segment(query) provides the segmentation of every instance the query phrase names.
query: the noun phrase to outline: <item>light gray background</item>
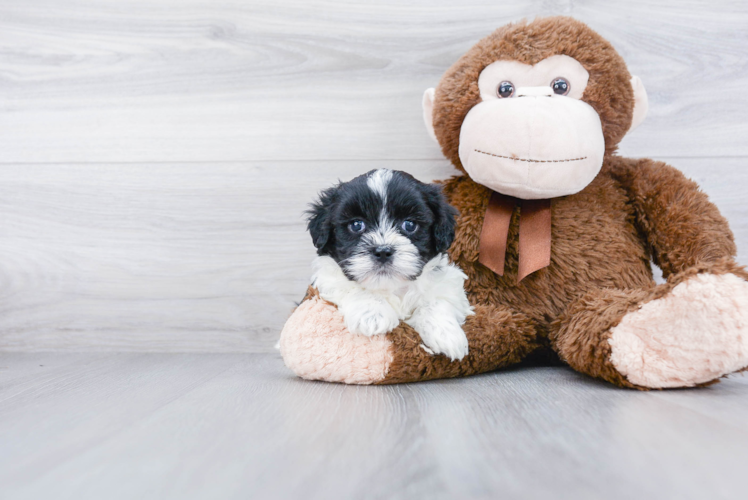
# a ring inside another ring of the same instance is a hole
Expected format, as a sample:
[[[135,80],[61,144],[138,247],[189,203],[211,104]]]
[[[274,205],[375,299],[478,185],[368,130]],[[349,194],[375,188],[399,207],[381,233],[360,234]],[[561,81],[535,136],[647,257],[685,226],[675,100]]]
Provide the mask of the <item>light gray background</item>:
[[[0,350],[79,350],[270,352],[283,323],[306,287],[313,250],[301,213],[319,189],[379,166],[406,170],[423,179],[443,178],[455,173],[422,126],[420,96],[472,43],[506,22],[540,14],[573,14],[609,39],[648,88],[651,107],[647,120],[622,143],[621,154],[667,160],[701,183],[732,224],[744,262],[748,262],[748,177],[748,5],[745,1],[508,2],[489,0],[463,2],[425,1],[357,2],[175,0],[2,0],[0,10]]]

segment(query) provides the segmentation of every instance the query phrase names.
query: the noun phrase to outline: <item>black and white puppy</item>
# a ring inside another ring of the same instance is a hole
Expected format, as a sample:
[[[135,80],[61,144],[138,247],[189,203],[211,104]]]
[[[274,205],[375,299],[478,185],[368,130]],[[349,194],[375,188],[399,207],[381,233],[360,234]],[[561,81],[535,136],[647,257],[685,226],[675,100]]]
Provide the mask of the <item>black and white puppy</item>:
[[[468,341],[461,327],[467,316],[473,314],[464,290],[465,274],[449,261],[445,252],[454,239],[456,210],[449,205],[438,187],[420,182],[407,173],[380,168],[323,191],[309,211],[308,227],[319,256],[315,260],[312,282],[322,298],[336,305],[343,316],[349,331],[370,336],[390,332],[403,320],[418,332],[426,349],[433,353],[442,353],[453,359],[461,359],[468,353]]]

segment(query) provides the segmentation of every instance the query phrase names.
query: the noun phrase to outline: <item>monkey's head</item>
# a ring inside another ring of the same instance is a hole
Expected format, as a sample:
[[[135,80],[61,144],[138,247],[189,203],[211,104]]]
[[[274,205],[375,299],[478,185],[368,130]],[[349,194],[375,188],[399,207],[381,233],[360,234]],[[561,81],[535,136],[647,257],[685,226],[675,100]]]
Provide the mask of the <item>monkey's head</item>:
[[[439,143],[445,156],[477,182],[501,193],[523,199],[552,198],[576,193],[589,184],[600,171],[604,156],[614,153],[623,136],[643,120],[647,109],[647,96],[641,81],[630,75],[623,60],[608,42],[584,24],[569,17],[550,17],[504,26],[477,43],[447,71],[435,89],[427,89],[423,98],[424,118],[430,133]]]

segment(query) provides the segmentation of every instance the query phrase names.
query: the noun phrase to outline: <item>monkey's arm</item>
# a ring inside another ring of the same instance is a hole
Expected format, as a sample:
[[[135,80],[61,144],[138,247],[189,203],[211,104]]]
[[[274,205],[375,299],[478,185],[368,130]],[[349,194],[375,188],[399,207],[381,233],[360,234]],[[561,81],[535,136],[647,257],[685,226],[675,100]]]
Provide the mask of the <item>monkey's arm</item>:
[[[526,316],[505,306],[475,305],[473,316],[468,316],[463,327],[469,346],[467,355],[454,362],[448,356],[431,354],[422,348],[422,340],[419,335],[410,325],[403,323],[387,335],[390,346],[391,359],[386,376],[373,383],[382,384],[404,383],[443,378],[461,377],[495,370],[518,363],[538,347],[537,335],[535,324]]]
[[[611,161],[611,173],[627,191],[635,210],[637,225],[651,248],[653,260],[663,271],[665,277],[693,267],[713,264],[719,262],[731,262],[736,254],[734,239],[727,221],[694,182],[688,179],[678,170],[664,163],[647,159],[633,160],[614,157]]]
[[[286,365],[297,375],[306,379],[353,384],[391,384],[470,375],[502,368],[519,362],[538,347],[535,324],[523,314],[503,306],[475,305],[475,314],[468,317],[463,328],[469,344],[468,354],[458,361],[451,361],[447,356],[429,354],[422,346],[422,339],[412,327],[404,322],[388,334],[369,337],[353,334],[346,328],[339,310],[332,304],[321,299],[317,290],[310,287],[304,300],[287,321],[281,333],[280,350]]]

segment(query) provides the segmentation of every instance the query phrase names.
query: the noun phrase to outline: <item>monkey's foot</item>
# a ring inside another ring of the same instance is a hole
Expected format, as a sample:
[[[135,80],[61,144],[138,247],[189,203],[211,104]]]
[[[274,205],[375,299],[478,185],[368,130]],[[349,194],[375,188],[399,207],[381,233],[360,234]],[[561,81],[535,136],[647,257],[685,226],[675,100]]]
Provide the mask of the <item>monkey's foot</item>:
[[[609,341],[612,349],[610,361],[631,383],[648,388],[689,387],[713,381],[724,375],[738,371],[748,366],[748,283],[733,274],[698,274],[675,286],[667,295],[643,304],[640,308],[625,315],[618,325],[611,329]]]
[[[383,380],[387,374],[393,359],[392,344],[384,335],[367,336],[350,333],[344,323],[343,317],[335,306],[316,296],[306,300],[294,311],[281,332],[280,347],[281,354],[287,367],[300,377],[307,379],[352,384],[371,384]]]

